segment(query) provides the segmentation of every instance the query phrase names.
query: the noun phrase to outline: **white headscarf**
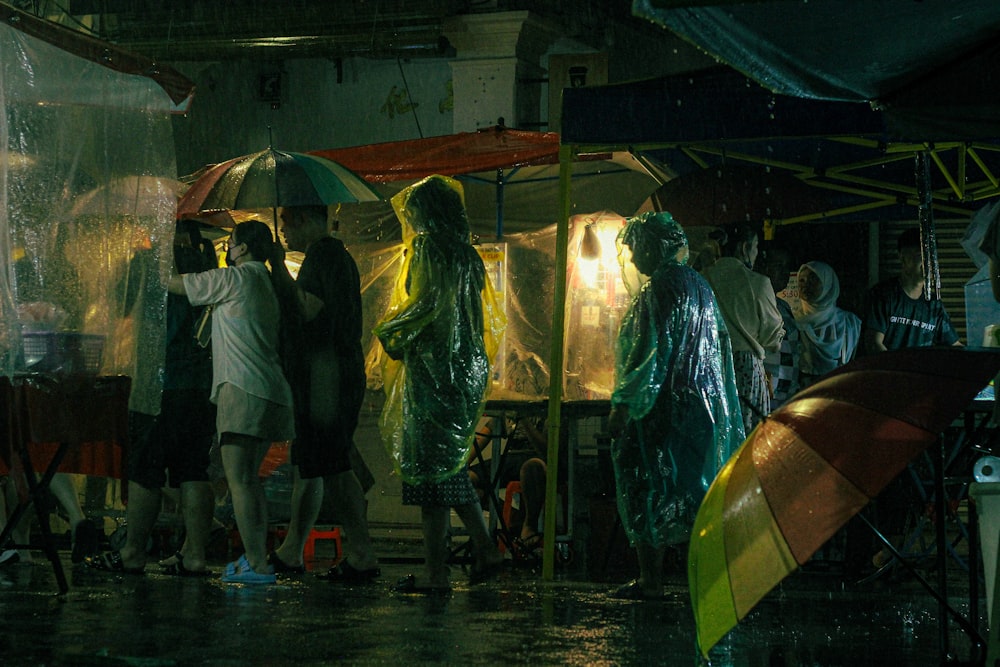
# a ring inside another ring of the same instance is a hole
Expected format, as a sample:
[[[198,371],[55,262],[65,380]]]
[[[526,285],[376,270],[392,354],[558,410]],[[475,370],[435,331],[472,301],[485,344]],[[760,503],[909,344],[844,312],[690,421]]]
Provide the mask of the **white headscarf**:
[[[810,375],[822,375],[849,361],[853,358],[860,336],[861,322],[858,316],[835,306],[840,293],[839,280],[832,267],[822,262],[814,261],[802,265],[799,271],[806,267],[817,276],[822,287],[818,296],[811,302],[807,301],[800,292],[799,305],[794,314],[800,331],[801,372]]]

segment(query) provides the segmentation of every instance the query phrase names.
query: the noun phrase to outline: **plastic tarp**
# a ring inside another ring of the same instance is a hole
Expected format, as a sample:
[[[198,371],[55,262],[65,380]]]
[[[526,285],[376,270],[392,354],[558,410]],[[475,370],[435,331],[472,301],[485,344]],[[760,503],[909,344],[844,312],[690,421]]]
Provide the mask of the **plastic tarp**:
[[[848,11],[839,0],[811,0],[807,2],[767,1],[679,7],[668,0],[633,0],[633,14],[664,26],[780,95],[847,102],[871,102],[886,114],[889,130],[894,139],[929,140],[990,139],[1000,137],[1000,5],[992,0],[967,0],[960,3],[877,0],[853,4]]]
[[[490,128],[476,132],[350,148],[310,151],[341,163],[372,182],[388,199],[414,182],[410,179],[436,173],[454,176],[462,185],[471,229],[490,258],[488,265],[508,321],[494,373],[493,398],[540,399],[549,394],[549,365],[555,284],[556,226],[561,214],[560,198],[558,134]],[[572,163],[574,234],[569,242],[572,265],[567,279],[570,290],[566,313],[574,328],[566,343],[566,397],[573,399],[608,399],[612,388],[614,339],[628,298],[618,274],[614,240],[626,217],[632,215],[665,178],[660,166],[623,151],[587,155]],[[399,223],[388,202],[340,206],[338,236],[346,243],[361,272],[366,331],[370,331],[389,303],[402,250]],[[380,388],[384,379],[376,359],[378,341],[367,341],[369,387]],[[586,226],[600,236],[598,256],[578,260]]]
[[[5,259],[0,277],[0,372],[6,376],[35,371],[56,375],[83,372],[132,377],[131,408],[150,413],[158,412],[164,350],[166,283],[170,267],[177,183],[170,115],[173,99],[153,77],[121,71],[143,59],[128,60],[120,51],[91,39],[74,41],[69,31],[53,40],[95,55],[100,64],[6,24],[0,26],[0,102],[3,112],[0,134],[5,156],[0,166],[0,252]],[[151,251],[154,262],[130,262],[136,251]],[[26,18],[14,24],[37,28],[34,33],[52,36]],[[175,92],[178,100],[191,91],[182,85]]]
[[[775,93],[728,68],[713,68],[693,73],[608,85],[563,89],[562,141],[567,144],[632,145],[710,141],[758,140],[823,136],[868,136],[884,138],[885,129],[882,117],[866,103],[811,100]]]

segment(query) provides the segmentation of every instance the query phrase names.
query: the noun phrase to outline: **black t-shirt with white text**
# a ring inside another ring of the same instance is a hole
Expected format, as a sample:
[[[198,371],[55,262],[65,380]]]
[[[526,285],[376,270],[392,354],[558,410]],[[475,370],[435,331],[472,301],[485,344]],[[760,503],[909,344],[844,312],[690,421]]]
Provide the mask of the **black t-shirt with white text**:
[[[904,291],[898,279],[892,279],[878,284],[871,289],[864,327],[884,334],[885,347],[890,350],[905,348],[955,344],[959,339],[941,300],[912,299]]]

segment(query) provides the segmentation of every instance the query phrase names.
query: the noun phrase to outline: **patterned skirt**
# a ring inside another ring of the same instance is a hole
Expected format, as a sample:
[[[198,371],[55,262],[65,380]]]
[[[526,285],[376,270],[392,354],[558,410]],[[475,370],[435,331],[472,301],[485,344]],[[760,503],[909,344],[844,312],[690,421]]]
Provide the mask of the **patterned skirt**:
[[[467,469],[463,468],[460,472],[439,482],[434,483],[430,482],[414,485],[403,482],[402,493],[402,501],[404,505],[432,506],[454,507],[474,503],[479,503],[479,498],[471,482]]]
[[[736,385],[742,411],[745,431],[747,437],[760,420],[770,412],[770,398],[763,360],[757,357],[751,351],[734,351],[733,356]]]

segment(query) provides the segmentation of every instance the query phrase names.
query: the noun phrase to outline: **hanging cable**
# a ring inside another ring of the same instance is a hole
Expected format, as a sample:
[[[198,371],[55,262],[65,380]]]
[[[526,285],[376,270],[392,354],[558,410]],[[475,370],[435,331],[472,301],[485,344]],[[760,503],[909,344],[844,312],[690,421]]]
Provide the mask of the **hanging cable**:
[[[402,78],[404,89],[406,90],[407,98],[410,103],[410,110],[412,111],[418,133],[419,138],[424,138],[417,114],[416,110],[417,106],[412,97],[410,91],[401,63],[401,59],[397,56],[397,65]]]

